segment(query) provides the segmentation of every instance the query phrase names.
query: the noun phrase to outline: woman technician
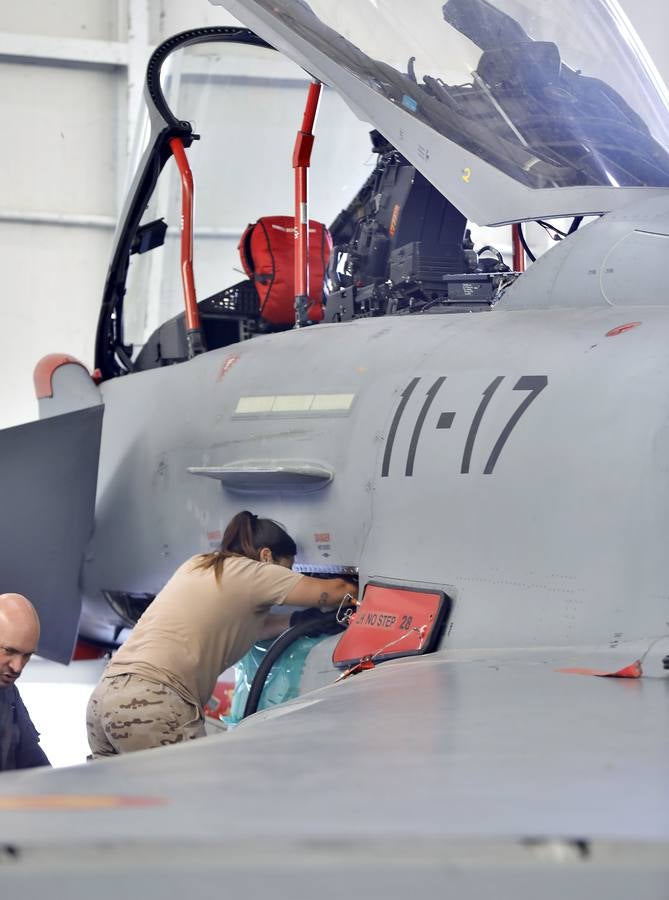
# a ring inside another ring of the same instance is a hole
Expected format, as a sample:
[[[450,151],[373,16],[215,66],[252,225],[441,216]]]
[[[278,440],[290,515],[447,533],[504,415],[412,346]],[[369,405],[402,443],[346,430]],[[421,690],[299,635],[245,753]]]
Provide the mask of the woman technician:
[[[237,662],[258,640],[279,635],[288,625],[288,614],[270,614],[271,607],[285,603],[300,607],[337,608],[348,595],[352,604],[357,596],[357,585],[340,578],[326,579],[311,578],[291,571],[297,544],[276,522],[242,511],[227,525],[219,551],[192,557],[179,568],[144,613],[130,635],[108,665],[90,699],[87,711],[88,740],[94,758],[182,742],[204,736],[204,707],[212,693],[219,674]]]

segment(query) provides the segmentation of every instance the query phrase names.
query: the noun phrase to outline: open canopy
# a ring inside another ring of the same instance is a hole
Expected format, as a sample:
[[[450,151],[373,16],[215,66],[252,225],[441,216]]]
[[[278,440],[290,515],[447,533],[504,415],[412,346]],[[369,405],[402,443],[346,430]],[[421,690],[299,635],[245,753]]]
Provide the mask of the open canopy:
[[[340,0],[336,5],[326,0],[216,0],[278,48],[340,91],[361,116],[374,124],[470,219],[485,225],[555,215],[605,212],[629,202],[631,189],[663,190],[669,188],[669,143],[667,90],[616,0],[427,0],[408,5],[400,0]]]

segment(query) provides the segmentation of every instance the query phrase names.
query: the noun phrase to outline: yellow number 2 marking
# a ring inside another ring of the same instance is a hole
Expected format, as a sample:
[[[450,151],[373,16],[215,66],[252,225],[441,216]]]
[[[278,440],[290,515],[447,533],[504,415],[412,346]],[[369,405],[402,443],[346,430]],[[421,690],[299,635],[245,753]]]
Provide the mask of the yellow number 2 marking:
[[[471,168],[467,167],[463,169],[462,178],[462,179],[465,183],[469,183],[471,178],[472,172]]]

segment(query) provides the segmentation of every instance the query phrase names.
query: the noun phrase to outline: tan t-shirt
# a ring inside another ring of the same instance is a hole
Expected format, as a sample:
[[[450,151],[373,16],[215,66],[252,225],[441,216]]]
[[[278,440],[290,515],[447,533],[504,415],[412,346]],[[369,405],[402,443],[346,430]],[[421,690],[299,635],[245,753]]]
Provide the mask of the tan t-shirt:
[[[225,562],[221,579],[217,582],[213,569],[196,569],[201,557],[196,556],[185,562],[175,573],[138,621],[130,636],[116,653],[105,670],[104,676],[136,674],[169,686],[185,699],[202,708],[210,698],[219,674],[239,660],[259,638],[270,607],[283,602],[292,588],[303,576],[279,565],[259,562],[243,557],[230,557]]]

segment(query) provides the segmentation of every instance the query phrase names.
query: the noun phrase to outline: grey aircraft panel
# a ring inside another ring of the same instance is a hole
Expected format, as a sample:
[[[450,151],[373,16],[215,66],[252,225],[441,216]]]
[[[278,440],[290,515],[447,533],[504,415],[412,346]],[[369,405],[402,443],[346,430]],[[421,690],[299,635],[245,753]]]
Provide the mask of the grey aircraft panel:
[[[669,242],[669,197],[660,197],[635,203],[592,222],[566,238],[532,264],[526,273],[511,286],[504,296],[504,308],[542,310],[549,308],[582,309],[589,307],[613,308],[619,306],[630,308],[664,302],[657,286],[664,281],[665,260]]]
[[[41,622],[40,655],[61,662],[69,662],[75,642],[81,608],[79,578],[85,547],[93,528],[95,499],[103,410],[102,405],[56,416],[0,431],[0,493],[3,511],[0,521],[0,570],[2,574],[1,591],[23,593],[29,597],[39,612]]]
[[[95,897],[99,900],[117,900],[120,891],[132,898],[152,898],[195,896],[215,900],[221,896],[257,898],[276,897],[328,900],[360,895],[373,898],[405,898],[419,892],[420,896],[488,900],[491,896],[521,900],[605,897],[609,900],[625,900],[640,893],[651,898],[664,898],[666,888],[665,847],[597,845],[587,862],[578,858],[578,850],[560,843],[532,847],[499,841],[491,846],[438,841],[432,843],[408,837],[397,843],[358,842],[347,846],[348,853],[333,853],[321,843],[255,842],[253,847],[234,844],[222,848],[218,845],[178,846],[166,860],[162,854],[127,846],[113,857],[101,850],[84,860],[76,875],[55,861],[26,863],[33,870],[29,883],[35,895],[60,900]],[[6,867],[2,881],[8,890],[21,890],[26,882],[21,869]]]
[[[502,304],[491,311],[467,315],[387,317],[272,335],[205,354],[187,363],[108,381],[101,386],[106,408],[95,531],[82,573],[85,595],[95,602],[104,590],[156,593],[186,556],[215,547],[230,516],[245,506],[280,520],[294,533],[299,546],[298,565],[329,570],[356,565],[362,577],[442,585],[454,599],[452,626],[443,646],[450,648],[587,643],[658,636],[666,631],[667,558],[662,537],[668,528],[666,458],[667,310],[661,306],[505,311]],[[334,473],[331,482],[318,491],[242,494],[211,478],[191,473],[193,468],[215,469],[261,460],[313,462]],[[608,338],[608,332],[635,321],[640,325]],[[492,385],[494,393],[481,418],[477,413]],[[399,420],[397,411],[411,387]]]
[[[545,650],[474,653],[393,661],[255,716],[231,732],[191,743],[56,771],[37,770],[2,775],[0,843],[13,849],[3,860],[3,882],[31,892],[50,879],[50,896],[85,897],[94,871],[103,897],[107,872],[115,890],[137,895],[179,897],[188,874],[203,869],[199,896],[214,896],[215,884],[256,896],[274,869],[279,873],[272,892],[280,896],[312,898],[315,879],[319,897],[335,896],[321,879],[333,879],[339,887],[364,889],[372,896],[403,897],[412,881],[420,891],[441,889],[447,896],[484,896],[493,875],[503,895],[553,897],[554,882],[583,896],[619,896],[634,883],[637,893],[663,897],[669,889],[669,773],[665,764],[669,728],[668,679],[652,677],[632,681],[568,674],[557,669],[603,658],[608,651]],[[22,810],[16,800],[37,801],[56,794],[53,809]],[[95,805],[120,795],[139,804],[96,809]],[[142,806],[141,798],[159,802]]]

